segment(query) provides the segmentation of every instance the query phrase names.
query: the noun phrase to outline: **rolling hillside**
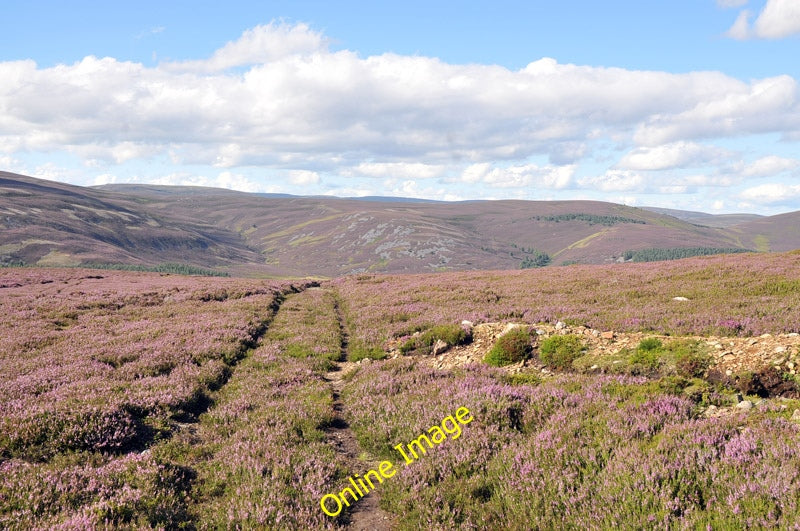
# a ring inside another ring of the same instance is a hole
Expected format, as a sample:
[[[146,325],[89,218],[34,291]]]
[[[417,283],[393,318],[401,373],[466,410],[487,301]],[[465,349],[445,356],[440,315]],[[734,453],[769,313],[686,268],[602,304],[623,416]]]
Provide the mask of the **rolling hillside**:
[[[609,203],[590,201],[475,201],[459,203],[368,200],[309,197],[276,197],[205,188],[140,185],[118,185],[84,188],[0,172],[0,264],[73,265],[91,263],[119,263],[149,265],[177,262],[251,275],[335,276],[365,272],[406,273],[490,269],[517,269],[540,251],[549,254],[552,266],[568,263],[608,263],[621,260],[626,251],[650,248],[694,247],[739,248],[777,251],[800,247],[796,213],[758,219],[726,228],[694,224],[671,215]]]

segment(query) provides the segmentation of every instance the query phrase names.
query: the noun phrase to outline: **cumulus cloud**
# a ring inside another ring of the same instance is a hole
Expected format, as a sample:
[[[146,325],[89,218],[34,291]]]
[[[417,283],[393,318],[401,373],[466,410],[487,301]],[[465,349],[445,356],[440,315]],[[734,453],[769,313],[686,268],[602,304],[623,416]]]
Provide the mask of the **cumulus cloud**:
[[[260,25],[245,31],[239,39],[229,42],[219,49],[209,59],[165,64],[164,68],[177,71],[208,72],[217,72],[235,67],[265,63],[288,56],[313,52],[325,49],[326,41],[321,34],[312,30],[305,24],[292,25],[273,22],[267,25]]]
[[[683,141],[679,141],[655,147],[643,147],[637,148],[623,156],[618,165],[621,169],[636,170],[660,170],[696,166],[706,164],[730,156],[730,152],[724,149]]]
[[[332,52],[318,45],[324,38],[302,25],[290,26],[274,24],[251,30],[207,60],[211,66],[177,72],[174,64],[155,67],[91,56],[73,64],[40,69],[33,61],[0,62],[0,150],[6,153],[68,149],[87,157],[121,161],[167,154],[180,163],[213,165],[224,168],[250,165],[305,169],[297,164],[313,162],[316,168],[353,168],[367,160],[377,164],[398,163],[450,164],[454,162],[481,163],[499,160],[520,161],[537,154],[547,155],[555,165],[578,162],[597,141],[633,138],[641,146],[657,146],[673,142],[765,132],[791,133],[800,130],[800,105],[796,81],[788,76],[744,82],[714,71],[677,74],[562,64],[546,57],[516,72],[494,65],[452,65],[433,58],[388,54],[363,58],[348,50]],[[233,73],[223,68],[254,62],[245,71]]]
[[[516,165],[505,167],[497,167],[487,163],[480,163],[468,166],[462,172],[458,180],[465,183],[483,183],[494,188],[518,188],[531,187],[549,189],[563,189],[570,186],[576,169],[576,165],[556,166],[549,165],[539,166],[534,164]]]
[[[450,64],[432,57],[386,54],[364,57],[350,50],[330,51],[325,36],[303,24],[274,23],[252,28],[204,59],[152,66],[90,56],[76,62],[44,68],[31,61],[0,62],[0,152],[9,157],[67,151],[101,174],[114,175],[113,166],[151,160],[171,161],[177,171],[181,165],[219,168],[216,178],[198,178],[178,172],[168,181],[264,191],[263,186],[241,175],[245,167],[266,168],[289,186],[312,186],[329,191],[329,175],[350,179],[345,187],[360,192],[373,185],[353,182],[365,179],[394,179],[399,183],[438,179],[443,185],[464,184],[506,191],[541,189],[628,192],[668,187],[718,186],[723,179],[766,177],[773,171],[795,171],[796,165],[774,157],[731,168],[726,176],[712,174],[708,184],[659,176],[659,183],[642,173],[720,164],[732,156],[720,147],[725,139],[763,133],[780,135],[785,139],[800,138],[800,91],[795,79],[788,75],[743,81],[718,72],[673,73],[563,64],[551,58],[541,58],[518,70],[483,64]],[[617,165],[607,172],[578,178],[582,162],[595,163],[623,152]]]
[[[735,39],[741,40],[750,38],[773,39],[785,38],[793,35],[800,34],[800,3],[795,0],[768,0],[751,27],[749,20],[751,15],[749,10],[743,10],[739,15],[733,25],[726,34]]]
[[[739,170],[740,174],[746,177],[768,177],[776,175],[786,171],[796,170],[800,165],[800,160],[796,159],[792,159],[775,156],[767,156],[756,160],[752,163],[743,165]]]
[[[694,139],[718,137],[734,137],[751,134],[785,131],[795,131],[800,129],[800,105],[797,82],[787,74],[746,83],[732,80],[717,80],[722,92],[715,97],[702,97],[689,107],[678,112],[653,114],[647,117],[637,127],[633,139],[640,145],[655,146],[685,139]]]
[[[316,184],[320,182],[320,177],[318,173],[313,171],[305,170],[293,170],[289,172],[289,182],[294,185],[307,185]]]
[[[346,172],[347,175],[358,175],[370,177],[387,178],[391,177],[394,178],[402,177],[418,179],[427,179],[441,176],[446,170],[446,166],[421,163],[391,162],[386,163],[370,162],[362,162]]]
[[[578,184],[582,187],[607,192],[620,192],[643,191],[646,185],[646,181],[643,176],[635,172],[630,171],[610,170],[601,175],[585,177],[578,179]]]
[[[790,201],[795,202],[800,200],[800,185],[792,185],[781,183],[768,183],[748,188],[742,191],[739,196],[740,198],[750,202],[765,205],[786,203]]]

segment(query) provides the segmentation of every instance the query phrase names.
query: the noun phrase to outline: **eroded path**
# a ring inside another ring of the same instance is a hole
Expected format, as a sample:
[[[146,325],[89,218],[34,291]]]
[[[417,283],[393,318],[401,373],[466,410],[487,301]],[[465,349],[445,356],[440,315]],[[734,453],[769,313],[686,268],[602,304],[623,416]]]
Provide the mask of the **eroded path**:
[[[345,378],[347,374],[357,368],[356,364],[347,360],[349,340],[344,316],[341,308],[334,298],[333,310],[338,323],[340,342],[340,356],[333,369],[325,374],[325,380],[329,383],[333,399],[334,419],[327,431],[328,442],[344,459],[351,474],[361,473],[366,470],[377,467],[379,463],[363,452],[354,433],[347,422],[345,405],[340,397],[346,384]],[[379,507],[380,490],[376,489],[354,504],[348,520],[347,528],[358,531],[377,530],[390,530],[397,527],[394,517]]]

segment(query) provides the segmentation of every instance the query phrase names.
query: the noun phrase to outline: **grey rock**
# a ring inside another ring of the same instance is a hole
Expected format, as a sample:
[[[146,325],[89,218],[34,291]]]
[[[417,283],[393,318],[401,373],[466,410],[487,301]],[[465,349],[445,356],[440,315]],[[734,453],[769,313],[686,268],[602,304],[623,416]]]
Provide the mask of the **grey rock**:
[[[447,351],[450,345],[441,339],[437,339],[433,346],[432,350],[432,354],[435,356],[441,354],[446,351]]]

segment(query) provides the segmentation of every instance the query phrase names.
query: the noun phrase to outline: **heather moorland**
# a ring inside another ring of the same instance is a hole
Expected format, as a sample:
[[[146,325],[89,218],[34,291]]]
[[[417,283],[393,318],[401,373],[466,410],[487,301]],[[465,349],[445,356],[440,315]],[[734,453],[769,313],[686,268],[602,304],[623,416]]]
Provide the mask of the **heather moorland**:
[[[799,353],[793,343],[779,352],[790,363],[769,368],[785,385],[764,392],[753,383],[768,373],[715,373],[716,355],[684,336],[730,338],[792,337],[800,331],[800,254],[741,254],[656,263],[414,275],[357,275],[324,282],[233,279],[85,269],[8,268],[0,270],[0,398],[0,527],[14,529],[157,528],[211,529],[228,528],[305,529],[371,526],[402,529],[659,528],[666,529],[796,527],[800,517],[800,407],[793,365]],[[497,368],[481,361],[441,369],[429,365],[435,344],[469,345],[481,323],[512,323],[523,339],[520,362]],[[609,368],[587,371],[579,362],[593,344],[571,331],[630,333],[646,339],[617,353]],[[367,488],[363,478],[388,461],[394,469]],[[470,410],[470,422],[458,423],[460,407]]]

